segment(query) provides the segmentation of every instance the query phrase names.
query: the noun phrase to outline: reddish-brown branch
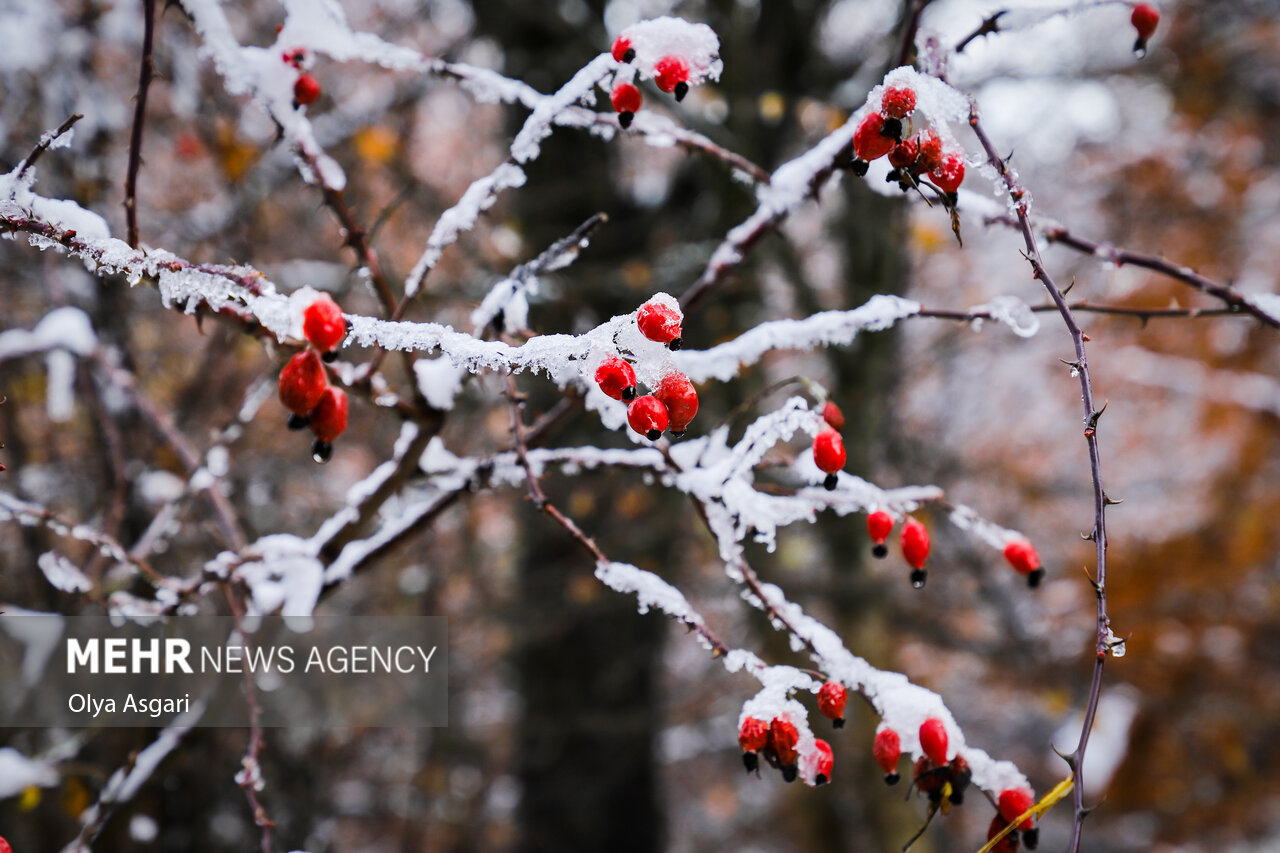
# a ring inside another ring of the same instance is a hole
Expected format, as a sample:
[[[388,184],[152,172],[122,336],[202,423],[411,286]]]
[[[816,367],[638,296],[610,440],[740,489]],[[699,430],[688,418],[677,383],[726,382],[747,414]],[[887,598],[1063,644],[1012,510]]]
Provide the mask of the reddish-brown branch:
[[[1079,849],[1084,818],[1087,813],[1083,801],[1084,780],[1083,773],[1085,755],[1099,703],[1102,679],[1108,647],[1107,637],[1110,627],[1107,611],[1105,510],[1109,500],[1103,488],[1097,427],[1102,411],[1095,406],[1091,377],[1082,333],[1069,306],[1044,265],[1030,220],[1025,191],[1021,188],[981,126],[976,102],[971,102],[970,125],[986,153],[990,164],[996,169],[1016,207],[1018,224],[1026,247],[1026,255],[1035,276],[1042,284],[1057,307],[1070,334],[1075,348],[1076,361],[1073,365],[1080,384],[1086,424],[1084,435],[1087,444],[1094,495],[1095,521],[1091,537],[1095,543],[1096,574],[1093,582],[1096,598],[1095,658],[1088,699],[1079,740],[1075,749],[1066,759],[1072,771],[1074,783],[1074,813],[1068,851],[1074,853]]]
[[[43,134],[40,140],[18,166],[16,172],[16,179],[21,180],[40,158],[52,145],[56,141],[70,130],[79,120],[83,118],[83,114],[75,113],[68,117],[56,130]]]
[[[153,50],[155,23],[155,0],[143,0],[144,30],[138,87],[135,99],[135,108],[131,132],[127,171],[125,185],[125,198],[124,203],[127,225],[127,243],[136,248],[140,240],[137,221],[137,180],[141,162],[141,152],[147,97],[154,70]]]

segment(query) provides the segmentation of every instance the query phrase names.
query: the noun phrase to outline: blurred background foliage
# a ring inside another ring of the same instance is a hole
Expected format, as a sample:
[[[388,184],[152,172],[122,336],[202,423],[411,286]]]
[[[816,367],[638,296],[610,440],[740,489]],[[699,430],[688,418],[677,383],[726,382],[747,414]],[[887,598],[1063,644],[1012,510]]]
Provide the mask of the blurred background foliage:
[[[923,805],[882,784],[868,752],[875,721],[859,706],[845,729],[826,734],[836,751],[835,783],[815,791],[742,774],[735,741],[737,712],[753,686],[728,674],[679,630],[597,584],[589,561],[515,491],[472,495],[324,604],[370,620],[389,610],[448,615],[452,628],[450,727],[434,730],[270,731],[264,796],[282,847],[324,851],[610,850],[733,851],[898,850],[922,820]],[[1111,616],[1130,653],[1108,665],[1103,709],[1089,754],[1088,850],[1274,850],[1280,837],[1280,603],[1278,589],[1280,353],[1275,332],[1238,317],[1150,321],[1086,315],[1097,394],[1110,402],[1102,427],[1105,484],[1126,502],[1111,513]],[[756,569],[842,633],[851,650],[943,693],[973,744],[1019,763],[1042,792],[1067,773],[1049,745],[1068,748],[1087,686],[1093,627],[1088,471],[1066,335],[1051,314],[1035,338],[923,319],[828,352],[775,355],[730,384],[703,387],[697,435],[772,381],[801,373],[826,385],[849,417],[850,470],[887,487],[928,482],[1035,540],[1052,574],[1033,595],[994,556],[937,522],[930,585],[914,593],[898,560],[871,561],[859,519],[827,519],[783,533],[775,553],[749,552]],[[1168,1],[1150,56],[1135,63],[1125,7],[1106,6],[976,42],[951,61],[952,82],[978,96],[988,129],[1034,194],[1036,210],[1091,238],[1168,256],[1245,290],[1275,292],[1280,259],[1280,27],[1270,0]],[[796,0],[344,0],[354,26],[435,55],[487,66],[551,92],[634,19],[668,13],[708,22],[721,36],[725,76],[678,106],[646,89],[646,108],[662,110],[769,169],[806,149],[854,109],[892,61],[905,9],[885,0]],[[611,218],[575,266],[546,279],[529,321],[537,332],[581,331],[661,290],[678,294],[694,280],[722,235],[755,208],[749,189],[713,159],[558,129],[528,177],[445,256],[407,318],[462,324],[491,283],[599,210]],[[225,93],[178,6],[160,16],[139,193],[142,242],[197,260],[250,262],[284,285],[330,289],[347,311],[377,312],[332,217],[297,173],[265,117]],[[1011,230],[969,226],[957,248],[944,213],[877,194],[847,177],[755,250],[731,285],[686,326],[686,341],[703,348],[768,319],[860,305],[872,293],[901,292],[931,307],[964,308],[1005,292],[1041,301]],[[413,265],[435,218],[502,158],[524,111],[476,102],[453,83],[322,61],[313,71],[325,92],[311,111],[321,141],[349,172],[347,195],[395,281]],[[139,2],[0,2],[0,153],[6,170],[73,110],[85,113],[72,147],[40,162],[38,191],[79,201],[123,232],[122,190],[142,28]],[[281,355],[234,329],[164,311],[152,289],[89,276],[77,263],[7,242],[0,246],[0,328],[29,328],[54,305],[78,304],[199,448],[235,416],[248,390],[277,371]],[[182,468],[123,405],[80,376],[81,397],[69,422],[49,422],[39,359],[0,365],[2,487],[136,540],[156,509],[145,475]],[[771,661],[805,662],[738,600],[686,501],[628,474],[549,475],[547,491],[610,554],[675,581],[729,643],[764,650]],[[311,531],[390,450],[399,429],[391,417],[358,404],[332,464],[316,466],[272,399],[232,445],[231,497],[250,534]],[[109,823],[98,850],[234,851],[257,846],[252,819],[234,782],[245,733],[197,729],[137,798]],[[0,803],[0,830],[20,852],[59,849],[112,770],[153,731],[93,731],[59,787]],[[1212,306],[1178,283],[1054,247],[1047,260],[1075,298],[1134,307]],[[34,567],[53,542],[41,530],[0,527],[0,600],[42,609],[76,609]],[[453,453],[490,453],[510,442],[501,379],[473,381],[442,434]],[[205,507],[189,503],[156,565],[187,576],[212,555]],[[977,850],[992,810],[978,796],[927,831],[916,851]],[[922,27],[952,45],[998,5],[978,0],[933,0]],[[252,0],[226,8],[242,43],[270,44],[283,12],[276,3]],[[581,415],[562,428],[556,443],[625,444]],[[36,753],[69,736],[61,731],[0,732],[1,741]],[[122,477],[103,457],[111,421],[132,462]],[[1060,849],[1070,818],[1064,806],[1047,819],[1041,849]],[[521,378],[536,413],[556,402],[556,389]],[[138,818],[158,824],[156,840],[140,840]]]

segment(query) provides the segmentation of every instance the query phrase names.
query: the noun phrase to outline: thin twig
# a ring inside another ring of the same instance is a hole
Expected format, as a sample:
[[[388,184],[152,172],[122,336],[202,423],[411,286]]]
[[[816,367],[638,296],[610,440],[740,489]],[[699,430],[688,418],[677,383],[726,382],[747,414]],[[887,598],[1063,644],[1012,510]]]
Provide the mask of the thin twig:
[[[144,33],[138,87],[135,102],[135,108],[131,132],[124,202],[127,224],[127,241],[130,246],[136,248],[139,242],[136,189],[141,160],[141,150],[147,97],[154,70],[153,48],[155,24],[155,0],[143,0],[144,22]]]
[[[69,131],[84,115],[76,113],[68,117],[56,130],[42,134],[41,138],[31,151],[21,162],[17,168],[15,178],[19,182],[39,159],[58,139]]]
[[[895,56],[894,68],[912,64],[915,38],[919,28],[923,10],[932,0],[909,0],[910,4],[906,20],[903,29],[898,50]]]
[[[962,53],[969,44],[978,38],[1001,32],[999,21],[1009,10],[1003,9],[997,11],[986,17],[980,25],[958,42],[953,51],[958,54]]]
[[[1108,498],[1103,489],[1097,425],[1103,410],[1096,408],[1083,334],[1061,292],[1044,266],[1031,223],[1025,191],[1021,188],[981,126],[976,102],[971,101],[969,123],[987,155],[989,162],[999,173],[1016,208],[1018,222],[1026,248],[1026,255],[1035,276],[1043,285],[1057,307],[1070,334],[1075,348],[1076,362],[1072,365],[1079,377],[1086,424],[1084,435],[1088,448],[1095,509],[1095,521],[1092,536],[1095,543],[1096,574],[1093,583],[1097,601],[1096,612],[1095,657],[1088,699],[1079,740],[1074,752],[1066,758],[1075,782],[1074,812],[1068,853],[1079,851],[1083,822],[1087,813],[1083,801],[1083,771],[1085,754],[1099,703],[1102,679],[1108,647],[1107,636],[1110,629],[1106,595],[1106,540],[1105,514]]]

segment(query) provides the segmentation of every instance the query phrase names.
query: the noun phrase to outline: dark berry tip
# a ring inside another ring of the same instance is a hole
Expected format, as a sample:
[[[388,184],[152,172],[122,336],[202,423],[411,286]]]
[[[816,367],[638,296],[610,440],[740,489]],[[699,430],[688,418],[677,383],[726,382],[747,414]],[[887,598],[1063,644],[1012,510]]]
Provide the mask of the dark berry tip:
[[[1029,587],[1034,589],[1039,587],[1044,578],[1046,573],[1043,568],[1039,568],[1030,573],[1027,577],[1027,582]]]
[[[620,126],[624,129],[629,128],[634,118],[634,113],[630,111],[623,111],[618,114],[618,119]]]
[[[686,433],[686,430],[672,430],[670,433],[673,438],[679,439],[684,437]]]
[[[952,191],[953,192],[948,192],[946,198],[948,207],[955,208],[958,204],[958,192]]]
[[[844,727],[845,721],[843,717],[838,717],[833,719],[833,728],[839,729]]]
[[[353,324],[351,320],[344,318],[344,322],[346,333],[349,335],[353,329]]]
[[[647,432],[647,436],[648,440],[652,441],[656,441],[661,437],[662,431],[655,428],[656,429],[651,429]]]
[[[667,344],[670,351],[677,351],[682,348],[683,342],[681,337],[675,337]]]
[[[927,571],[922,569],[914,569],[910,575],[910,581],[913,588],[920,589],[925,586],[927,578]]]
[[[888,549],[886,545],[882,543],[874,545],[872,553],[876,558],[883,559],[888,555]]]
[[[824,488],[829,491],[833,491],[837,488],[838,482],[838,474],[832,473],[826,476],[823,482]]]
[[[677,102],[681,101],[685,98],[689,91],[689,84],[683,81],[675,85],[673,92],[674,96]]]
[[[902,137],[903,129],[902,120],[895,118],[887,118],[884,122],[880,132],[882,136],[900,141]]]
[[[790,783],[794,782],[797,777],[797,766],[793,764],[781,768],[782,775],[785,782]]]
[[[865,176],[868,172],[869,168],[869,164],[867,161],[860,159],[854,159],[852,163],[851,169],[854,174],[860,177]]]
[[[894,786],[900,781],[900,774],[896,772],[892,772],[885,775],[884,779],[887,785]]]
[[[963,805],[964,799],[964,794],[963,790],[958,789],[954,789],[949,798],[950,802],[954,805]]]
[[[624,53],[622,59],[623,63],[630,63],[636,58],[636,52],[634,48],[628,48]]]
[[[333,363],[338,359],[339,355],[338,350],[331,350],[321,355],[322,361],[326,363]]]
[[[886,183],[892,183],[900,181],[900,175],[898,169],[891,169],[889,173],[886,176]]]
[[[815,776],[815,786],[821,786],[827,784],[829,780],[825,774],[820,773]]]
[[[313,442],[311,449],[312,457],[317,463],[323,464],[328,462],[332,458],[333,444],[317,440]]]
[[[304,415],[290,414],[287,420],[287,429],[295,431],[305,429],[309,423],[309,416]]]
[[[1034,850],[1038,847],[1039,833],[1039,827],[1034,827],[1027,830],[1023,830],[1021,834],[1023,842],[1028,850]]]
[[[754,772],[758,773],[759,763],[759,759],[757,753],[753,752],[743,752],[742,757],[745,768],[748,773]]]
[[[621,391],[623,401],[630,401],[635,399],[637,395],[637,390],[635,386],[627,386]]]

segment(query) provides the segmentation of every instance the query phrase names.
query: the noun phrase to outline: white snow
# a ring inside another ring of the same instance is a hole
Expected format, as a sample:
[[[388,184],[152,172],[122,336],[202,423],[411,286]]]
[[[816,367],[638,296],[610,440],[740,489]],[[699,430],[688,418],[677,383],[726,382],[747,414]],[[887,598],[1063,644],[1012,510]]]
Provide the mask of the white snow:
[[[49,763],[28,758],[12,747],[0,747],[0,799],[16,796],[29,787],[52,787],[59,784],[60,777],[55,768]]]

